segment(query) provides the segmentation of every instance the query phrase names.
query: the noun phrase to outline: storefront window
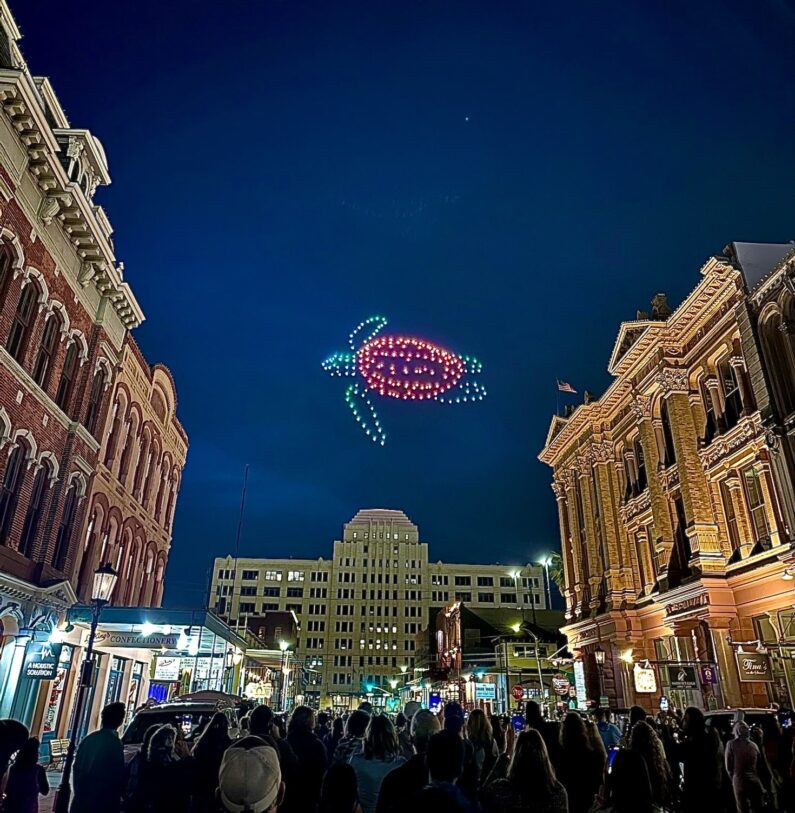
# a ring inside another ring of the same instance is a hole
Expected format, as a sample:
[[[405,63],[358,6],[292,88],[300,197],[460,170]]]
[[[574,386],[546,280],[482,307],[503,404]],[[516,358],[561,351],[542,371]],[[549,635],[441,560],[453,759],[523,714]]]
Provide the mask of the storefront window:
[[[62,648],[56,675],[51,684],[43,721],[42,735],[52,734],[56,736],[63,697],[72,658],[73,648],[65,643]]]
[[[130,681],[127,694],[127,699],[126,704],[127,708],[126,717],[126,723],[130,722],[139,703],[140,690],[144,665],[139,662],[134,662],[132,668]]]
[[[111,656],[105,700],[105,705],[118,701],[120,697],[123,678],[125,659],[114,656]]]
[[[765,684],[770,701],[786,707],[792,707],[795,693],[795,609],[779,611],[777,621],[781,630],[781,641],[767,614],[753,618],[755,632],[761,642],[767,646],[770,656],[773,681]]]

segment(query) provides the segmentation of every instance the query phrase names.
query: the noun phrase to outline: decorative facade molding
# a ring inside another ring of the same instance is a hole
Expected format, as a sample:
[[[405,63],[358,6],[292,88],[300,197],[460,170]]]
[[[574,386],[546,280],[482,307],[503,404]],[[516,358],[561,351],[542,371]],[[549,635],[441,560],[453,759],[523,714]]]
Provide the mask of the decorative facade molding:
[[[681,367],[669,367],[662,368],[659,372],[656,380],[665,395],[673,393],[687,393],[688,389],[688,372],[687,368]]]

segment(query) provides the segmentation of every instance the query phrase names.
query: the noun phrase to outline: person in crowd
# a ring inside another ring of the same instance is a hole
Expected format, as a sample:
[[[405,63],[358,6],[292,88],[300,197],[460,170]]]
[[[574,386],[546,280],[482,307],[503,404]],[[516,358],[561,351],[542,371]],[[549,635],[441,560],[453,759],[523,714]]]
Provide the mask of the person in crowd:
[[[595,713],[596,725],[607,752],[618,746],[621,739],[621,731],[612,721],[612,713],[610,709],[599,707]]]
[[[216,808],[216,794],[218,773],[224,753],[231,743],[227,716],[221,711],[215,713],[194,745],[192,754],[195,761],[193,792],[194,813],[212,813]]]
[[[37,813],[39,808],[38,801],[39,795],[47,795],[50,789],[45,769],[38,763],[40,743],[37,738],[30,737],[19,750],[12,766],[9,771],[6,787],[6,799],[2,809],[4,813]]]
[[[461,736],[448,728],[433,735],[429,740],[426,756],[430,782],[425,788],[421,789],[405,808],[413,813],[473,813],[474,809],[469,799],[458,786],[464,770],[465,752],[465,742]]]
[[[499,752],[492,733],[492,727],[482,709],[476,708],[469,715],[466,725],[466,736],[474,750],[474,759],[479,784],[485,781],[489,776],[499,756]]]
[[[598,755],[601,760],[603,766],[608,762],[608,753],[595,722],[585,718],[584,723],[586,730],[588,741],[594,753]]]
[[[414,750],[412,745],[411,730],[412,719],[421,707],[419,703],[415,701],[408,701],[404,707],[403,716],[405,723],[402,727],[398,724],[398,738],[402,754],[408,761],[414,754]]]
[[[331,732],[325,737],[324,742],[327,751],[328,761],[331,762],[336,748],[344,734],[344,722],[342,717],[336,717],[333,721],[331,727]]]
[[[145,793],[146,783],[146,772],[148,764],[148,755],[151,738],[158,729],[159,725],[150,725],[145,732],[141,745],[136,753],[127,765],[126,774],[126,784],[123,807],[125,813],[143,813],[146,809]]]
[[[682,718],[682,732],[684,739],[672,752],[677,763],[681,763],[683,768],[682,797],[682,813],[703,813],[704,810],[721,811],[725,810],[724,797],[724,769],[720,741],[715,733],[707,731],[703,711],[694,707],[687,707]]]
[[[661,809],[653,804],[651,786],[645,761],[638,753],[632,750],[623,749],[618,751],[613,761],[611,770],[607,775],[605,786],[593,808],[591,813],[661,813]]]
[[[561,762],[557,774],[567,793],[571,813],[587,813],[601,784],[605,765],[603,745],[601,754],[594,751],[583,719],[577,712],[570,712],[565,715],[561,733]]]
[[[329,715],[327,712],[319,711],[316,716],[316,721],[315,734],[321,741],[325,741],[325,739],[331,732],[331,727]]]
[[[375,813],[381,784],[388,773],[406,761],[401,754],[394,726],[388,716],[382,714],[371,718],[365,733],[362,751],[353,754],[349,762],[356,772],[359,790],[359,799],[363,813]]]
[[[29,737],[29,732],[27,727],[18,721],[11,718],[0,720],[0,778],[4,777],[8,768],[9,763],[13,755],[25,745]]]
[[[73,777],[74,796],[71,807],[71,813],[118,813],[126,781],[123,747],[118,735],[118,730],[124,722],[126,711],[124,703],[119,702],[106,705],[101,711],[101,728],[85,737],[78,748],[74,764]]]
[[[175,727],[167,724],[159,727],[150,740],[144,783],[145,809],[151,813],[187,813],[190,809],[193,780],[193,758],[189,755],[181,756],[178,747],[178,735]]]
[[[319,813],[362,813],[362,809],[358,799],[358,786],[357,775],[353,767],[349,763],[339,762],[331,765],[325,774],[321,788]]]
[[[492,733],[497,746],[498,752],[500,755],[506,751],[506,744],[505,725],[504,718],[499,715],[492,714],[490,717],[490,721],[492,728]]]
[[[780,775],[773,768],[768,757],[768,752],[765,746],[765,737],[762,726],[756,726],[750,727],[750,739],[757,747],[759,751],[759,757],[757,763],[757,772],[764,791],[764,800],[769,809],[778,810],[778,798],[780,794],[781,780]]]
[[[349,762],[352,755],[356,752],[360,751],[362,747],[364,735],[370,720],[370,715],[363,710],[357,709],[351,713],[346,722],[345,734],[338,744],[333,756],[333,762]]]
[[[535,701],[530,701],[526,704],[525,713],[525,729],[531,728],[539,731],[547,747],[548,754],[553,766],[558,774],[560,773],[562,755],[560,743],[560,726],[558,722],[544,719],[540,705]],[[509,732],[513,729],[509,723]]]
[[[379,792],[376,813],[401,813],[408,808],[408,800],[430,781],[426,760],[426,755],[429,742],[432,736],[440,731],[440,724],[437,717],[430,710],[424,709],[416,712],[412,717],[410,737],[413,750],[416,751],[405,763],[389,772],[384,779]]]
[[[218,798],[223,810],[232,813],[275,813],[279,810],[284,794],[285,786],[282,780],[278,755],[275,749],[264,744],[261,738],[250,735],[233,743],[223,755],[218,776]]]
[[[314,733],[315,723],[314,711],[306,705],[296,706],[291,715],[287,732],[287,741],[292,748],[297,758],[299,766],[299,776],[295,787],[290,790],[290,808],[298,813],[313,813],[317,808],[323,776],[327,765],[326,748]]]
[[[271,708],[266,705],[261,705],[254,708],[249,715],[249,733],[264,740],[266,744],[275,747],[279,757],[281,776],[286,788],[280,807],[281,813],[289,813],[293,811],[291,788],[295,788],[299,780],[299,764],[295,753],[286,738],[280,732],[279,719],[275,717]]]
[[[516,741],[513,755],[506,778],[497,779],[486,786],[482,793],[483,807],[490,813],[569,813],[567,792],[557,779],[542,736],[537,729],[530,728],[520,734]]]
[[[629,746],[631,750],[639,754],[645,762],[649,777],[653,803],[663,809],[668,809],[672,806],[674,797],[674,787],[671,769],[667,760],[661,739],[647,722],[638,722],[632,729],[630,736]]]
[[[369,715],[373,715],[373,708],[372,704],[368,701],[363,701],[359,704],[358,709],[364,711]]]
[[[464,761],[462,774],[457,784],[458,788],[473,802],[476,798],[478,789],[479,773],[475,758],[475,750],[473,744],[464,737],[466,718],[463,708],[458,702],[452,701],[445,704],[443,711],[443,729],[454,734],[462,739],[464,748]]]
[[[759,777],[758,768],[760,753],[757,746],[750,738],[750,727],[743,721],[737,721],[733,727],[734,738],[727,743],[725,751],[725,766],[732,783],[737,813],[754,813],[761,808],[764,791],[762,783]]]

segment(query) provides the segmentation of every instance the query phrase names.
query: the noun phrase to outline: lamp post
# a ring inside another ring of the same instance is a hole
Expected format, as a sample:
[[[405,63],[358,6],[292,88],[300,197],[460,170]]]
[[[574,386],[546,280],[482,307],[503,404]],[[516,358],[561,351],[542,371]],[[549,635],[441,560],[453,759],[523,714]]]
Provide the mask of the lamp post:
[[[282,674],[282,682],[281,703],[282,709],[286,711],[287,701],[287,688],[289,673],[289,643],[283,640],[278,643],[282,654],[282,664],[281,668]]]
[[[547,609],[551,609],[551,589],[549,571],[552,561],[552,556],[546,555],[538,562],[544,567],[545,582],[547,601]]]
[[[71,735],[64,764],[62,779],[55,801],[54,808],[55,813],[68,813],[69,804],[71,799],[71,788],[70,783],[77,742],[77,735],[87,691],[92,686],[94,679],[94,645],[97,628],[102,608],[108,604],[119,575],[110,564],[106,563],[97,569],[94,574],[91,605],[92,617],[89,636],[80,675],[80,680],[72,718]]]

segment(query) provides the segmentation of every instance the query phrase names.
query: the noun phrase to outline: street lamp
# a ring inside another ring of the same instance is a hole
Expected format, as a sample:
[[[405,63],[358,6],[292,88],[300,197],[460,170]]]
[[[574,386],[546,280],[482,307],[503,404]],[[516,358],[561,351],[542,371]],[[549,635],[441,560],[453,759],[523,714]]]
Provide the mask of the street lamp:
[[[600,691],[600,700],[605,694],[604,685],[603,666],[604,668],[606,653],[599,643],[594,651],[594,656],[597,667]]]
[[[282,690],[281,705],[284,710],[286,710],[287,704],[287,689],[289,673],[289,643],[283,640],[279,642],[279,648],[282,654],[282,665],[281,669],[282,673]]]
[[[92,619],[89,636],[80,675],[80,680],[73,715],[70,739],[64,764],[62,779],[54,806],[55,813],[68,813],[71,796],[70,782],[76,747],[77,735],[87,691],[93,683],[94,675],[94,645],[97,628],[102,608],[108,604],[119,574],[107,563],[96,569],[94,575],[91,598]]]

